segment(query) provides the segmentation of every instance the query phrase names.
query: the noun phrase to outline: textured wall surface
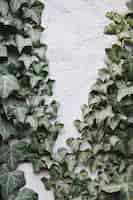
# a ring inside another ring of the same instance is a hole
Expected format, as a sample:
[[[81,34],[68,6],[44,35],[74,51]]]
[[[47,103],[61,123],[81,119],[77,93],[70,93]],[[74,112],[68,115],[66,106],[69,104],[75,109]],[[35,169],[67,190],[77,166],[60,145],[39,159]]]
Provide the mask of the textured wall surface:
[[[55,93],[57,100],[61,103],[59,113],[60,120],[65,124],[65,127],[62,134],[59,138],[56,147],[64,145],[65,138],[69,136],[73,136],[77,134],[72,122],[76,117],[80,117],[80,105],[87,102],[87,99],[89,88],[96,78],[97,70],[100,66],[101,68],[104,64],[104,49],[109,46],[112,41],[110,36],[104,36],[103,31],[104,27],[108,20],[105,17],[105,12],[109,10],[116,10],[123,11],[125,8],[125,4],[126,0],[46,0],[46,8],[43,17],[43,24],[46,24],[47,30],[43,35],[44,41],[47,41],[48,47],[48,57],[50,61],[50,71],[52,78],[56,79]],[[25,164],[20,168],[25,170],[27,179],[27,185],[32,188],[39,192],[40,196],[39,200],[53,200],[53,196],[51,192],[45,192],[43,186],[40,181],[40,177],[43,175],[34,176],[30,165]]]

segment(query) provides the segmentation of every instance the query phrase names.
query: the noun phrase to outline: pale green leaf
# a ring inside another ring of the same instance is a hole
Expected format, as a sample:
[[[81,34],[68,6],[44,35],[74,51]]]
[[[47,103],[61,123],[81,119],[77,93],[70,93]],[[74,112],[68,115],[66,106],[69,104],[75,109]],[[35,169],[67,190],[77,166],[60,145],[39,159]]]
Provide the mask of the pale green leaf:
[[[13,93],[11,92],[18,91],[20,87],[19,88],[19,84],[16,78],[14,78],[16,77],[10,74],[6,74],[8,75],[1,75],[0,78],[0,97],[2,98],[6,98],[11,94]]]

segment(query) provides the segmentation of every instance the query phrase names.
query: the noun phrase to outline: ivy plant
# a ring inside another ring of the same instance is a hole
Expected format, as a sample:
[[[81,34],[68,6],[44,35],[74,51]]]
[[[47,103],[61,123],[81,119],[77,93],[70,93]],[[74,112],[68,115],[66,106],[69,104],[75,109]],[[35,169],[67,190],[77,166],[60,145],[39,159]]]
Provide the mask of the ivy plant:
[[[68,149],[62,148],[55,153],[53,151],[54,144],[63,125],[57,120],[58,108],[58,103],[53,98],[53,88],[54,80],[50,79],[48,68],[48,61],[46,55],[47,45],[41,42],[41,34],[44,29],[41,24],[41,16],[44,8],[44,4],[38,0],[1,0],[0,5],[0,104],[0,200],[38,200],[38,194],[32,190],[25,187],[26,181],[25,182],[24,172],[17,169],[19,164],[25,162],[30,162],[33,166],[34,172],[38,173],[42,170],[47,170],[49,176],[41,178],[47,190],[53,190],[56,200],[101,200],[110,199],[131,200],[133,197],[133,139],[132,135],[133,129],[133,47],[133,1],[128,2],[129,11],[125,14],[121,14],[114,12],[107,12],[107,17],[112,21],[109,25],[105,27],[105,33],[111,35],[116,35],[117,42],[105,50],[106,54],[106,60],[105,67],[99,70],[99,75],[89,94],[88,103],[82,106],[82,119],[74,122],[79,134],[79,138],[70,138],[66,141]]]
[[[0,0],[0,200],[37,200],[38,196],[35,192],[27,188],[22,189],[25,185],[25,178],[23,172],[17,170],[19,164],[23,162],[32,162],[35,173],[39,173],[41,169],[46,170],[50,168],[52,161],[52,155],[54,143],[57,137],[59,132],[63,125],[57,121],[58,103],[52,98],[54,80],[50,79],[48,67],[48,60],[46,56],[47,45],[41,42],[41,34],[44,29],[41,24],[42,11],[44,10],[44,4],[38,0]]]

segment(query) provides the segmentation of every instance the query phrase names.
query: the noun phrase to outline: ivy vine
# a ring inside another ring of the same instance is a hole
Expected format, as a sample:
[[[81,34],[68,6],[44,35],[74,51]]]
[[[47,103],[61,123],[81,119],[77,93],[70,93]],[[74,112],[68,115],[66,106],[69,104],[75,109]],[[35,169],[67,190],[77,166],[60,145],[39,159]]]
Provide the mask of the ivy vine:
[[[25,187],[26,182],[23,171],[18,170],[19,164],[25,162],[32,163],[34,172],[38,173],[42,170],[47,170],[49,177],[43,177],[42,180],[47,190],[53,190],[56,200],[110,200],[114,199],[127,200],[133,199],[133,95],[133,1],[127,3],[129,10],[127,14],[121,14],[114,12],[107,12],[107,17],[112,21],[109,25],[105,27],[105,34],[116,35],[118,41],[110,47],[105,50],[106,54],[106,60],[105,67],[99,70],[99,75],[89,94],[88,103],[82,106],[82,119],[74,122],[79,134],[79,138],[71,138],[67,139],[67,148],[61,148],[54,154],[53,149],[54,145],[63,124],[57,121],[58,109],[58,103],[53,98],[53,88],[54,80],[49,79],[48,62],[46,55],[47,46],[41,42],[41,34],[44,29],[41,24],[41,16],[44,9],[44,4],[38,0],[0,0],[0,200],[38,200],[38,194],[32,190]]]

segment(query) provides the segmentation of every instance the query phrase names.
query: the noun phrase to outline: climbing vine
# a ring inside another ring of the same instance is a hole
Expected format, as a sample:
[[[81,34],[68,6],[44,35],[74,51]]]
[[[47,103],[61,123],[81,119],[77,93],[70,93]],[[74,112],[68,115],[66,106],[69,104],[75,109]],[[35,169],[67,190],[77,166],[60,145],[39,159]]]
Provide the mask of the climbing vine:
[[[24,172],[17,170],[18,165],[23,162],[30,162],[33,166],[34,172],[37,173],[42,169],[48,170],[51,166],[52,162],[51,157],[54,143],[58,135],[60,129],[63,125],[57,121],[57,116],[58,104],[52,97],[53,92],[52,91],[54,80],[50,79],[48,69],[48,62],[46,55],[47,46],[41,42],[41,34],[44,29],[41,24],[41,17],[44,6],[39,0],[0,0],[0,200],[37,200],[38,196],[35,192],[27,188],[21,189],[25,184]]]
[[[117,39],[116,43],[105,50],[106,54],[106,60],[105,67],[99,70],[99,75],[89,94],[88,103],[82,106],[82,119],[74,122],[79,134],[79,138],[71,138],[67,139],[67,148],[60,148],[55,154],[53,151],[54,144],[63,125],[57,120],[58,110],[58,103],[53,98],[53,88],[54,80],[49,79],[48,62],[46,55],[47,46],[41,42],[41,34],[44,29],[41,24],[41,16],[44,9],[44,4],[38,0],[0,0],[0,104],[0,200],[38,200],[38,194],[32,190],[25,187],[25,181],[24,172],[18,169],[19,164],[25,162],[32,163],[34,172],[38,173],[42,170],[48,170],[48,177],[43,177],[42,180],[47,190],[53,190],[56,200],[110,200],[114,199],[129,200],[133,198],[133,131],[133,0],[127,4],[129,9],[128,13],[124,14],[120,14],[115,12],[107,12],[107,16],[112,22],[105,27],[105,33],[111,35],[116,35]]]

